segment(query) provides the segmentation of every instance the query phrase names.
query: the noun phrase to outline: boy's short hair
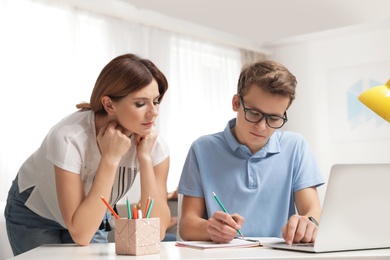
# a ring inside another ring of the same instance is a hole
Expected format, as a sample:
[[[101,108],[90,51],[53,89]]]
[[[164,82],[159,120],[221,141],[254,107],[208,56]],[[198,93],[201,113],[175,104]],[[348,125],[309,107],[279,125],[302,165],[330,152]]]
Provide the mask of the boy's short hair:
[[[286,96],[290,98],[289,106],[295,98],[295,91],[297,82],[295,77],[286,67],[279,63],[274,61],[268,60],[257,62],[247,65],[242,68],[238,82],[237,90],[237,94],[244,96],[250,86],[255,85],[267,91],[272,94]]]

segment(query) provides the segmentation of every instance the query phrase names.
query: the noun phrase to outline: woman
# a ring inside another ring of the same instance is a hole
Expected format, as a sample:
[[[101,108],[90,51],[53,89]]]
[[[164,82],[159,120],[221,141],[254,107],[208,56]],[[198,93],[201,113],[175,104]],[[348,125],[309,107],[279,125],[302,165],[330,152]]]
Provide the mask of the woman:
[[[131,54],[126,54],[115,58],[105,66],[98,77],[90,99],[90,103],[82,103],[75,106],[80,110],[66,117],[50,130],[39,149],[28,158],[21,167],[9,192],[5,213],[8,236],[14,256],[43,244],[64,243],[75,243],[84,246],[92,242],[107,242],[107,231],[98,229],[104,219],[105,223],[109,217],[107,209],[100,196],[106,198],[112,206],[130,189],[138,172],[140,174],[141,196],[141,204],[145,205],[149,196],[155,198],[153,210],[150,217],[160,217],[160,238],[163,239],[171,217],[167,202],[166,182],[169,168],[169,151],[167,146],[154,130],[153,126],[159,111],[159,105],[168,87],[167,80],[160,70],[150,61]]]

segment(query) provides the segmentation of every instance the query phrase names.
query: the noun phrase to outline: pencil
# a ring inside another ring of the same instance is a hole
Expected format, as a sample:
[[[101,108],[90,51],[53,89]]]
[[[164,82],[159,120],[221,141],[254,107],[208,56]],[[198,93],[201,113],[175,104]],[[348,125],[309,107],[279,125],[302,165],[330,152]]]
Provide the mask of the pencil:
[[[220,200],[214,192],[213,193],[214,197],[223,211],[228,214],[229,214],[228,212]],[[237,230],[237,232],[242,236],[240,237],[244,237],[240,229]]]
[[[128,215],[128,219],[131,219],[132,217],[130,206],[128,199],[127,197],[126,199],[127,211]]]
[[[153,198],[150,203],[146,216],[146,218],[149,218],[150,215],[154,204],[154,198]]]
[[[104,203],[114,216],[116,219],[119,219],[119,217],[115,211],[113,209],[108,203],[105,198],[101,195],[100,196],[101,198]]]
[[[143,217],[142,210],[140,209],[138,209],[138,214],[137,218],[140,219],[144,218]]]
[[[136,205],[134,203],[133,208],[133,219],[137,219],[138,217],[138,210]]]
[[[144,216],[146,217],[150,204],[151,199],[150,195],[148,198],[144,212]]]

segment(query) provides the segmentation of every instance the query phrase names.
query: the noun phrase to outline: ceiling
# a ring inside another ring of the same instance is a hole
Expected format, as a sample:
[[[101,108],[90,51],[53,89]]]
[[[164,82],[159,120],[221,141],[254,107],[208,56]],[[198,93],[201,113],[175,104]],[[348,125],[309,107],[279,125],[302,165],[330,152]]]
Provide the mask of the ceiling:
[[[216,30],[264,45],[268,43],[317,32],[376,22],[389,19],[390,1],[386,0],[124,0],[138,8],[155,12]]]

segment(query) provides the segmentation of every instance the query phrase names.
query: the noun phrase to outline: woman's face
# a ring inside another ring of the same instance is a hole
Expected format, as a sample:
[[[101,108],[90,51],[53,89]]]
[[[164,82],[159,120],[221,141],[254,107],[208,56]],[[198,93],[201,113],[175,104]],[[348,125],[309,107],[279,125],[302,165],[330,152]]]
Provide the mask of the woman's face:
[[[159,98],[160,96],[157,82],[154,79],[149,85],[138,91],[130,94],[119,101],[113,103],[113,107],[116,114],[117,121],[122,127],[126,129],[128,134],[135,133],[144,136],[150,133],[154,124],[156,118],[159,112]]]

